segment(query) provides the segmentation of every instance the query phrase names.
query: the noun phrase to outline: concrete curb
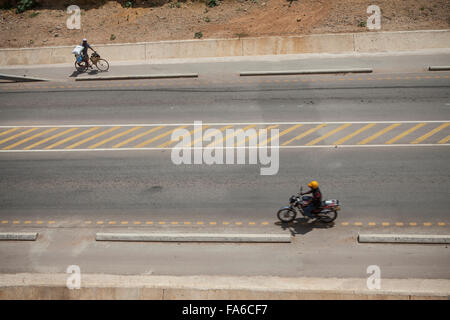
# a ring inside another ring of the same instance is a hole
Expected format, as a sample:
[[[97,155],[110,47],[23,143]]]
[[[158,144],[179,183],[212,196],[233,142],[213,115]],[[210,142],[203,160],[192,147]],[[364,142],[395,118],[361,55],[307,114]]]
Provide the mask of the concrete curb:
[[[304,70],[299,70],[277,71],[250,71],[240,72],[240,76],[263,76],[284,75],[291,75],[314,74],[334,74],[357,73],[371,73],[373,72],[372,68],[347,68],[345,69],[326,69]]]
[[[96,241],[126,241],[149,242],[228,242],[267,243],[291,243],[291,234],[224,234],[202,233],[96,233]]]
[[[37,239],[38,233],[34,232],[0,232],[0,240],[7,240],[7,241],[11,240],[30,241],[34,241]]]
[[[121,80],[144,79],[154,79],[187,78],[197,78],[199,74],[195,73],[189,73],[185,74],[164,74],[144,75],[140,75],[118,76],[105,76],[80,78],[76,78],[75,81],[89,81],[112,80]]]
[[[25,76],[21,76],[5,74],[0,74],[0,79],[7,80],[11,80],[17,82],[33,82],[52,81],[49,79],[37,78]]]
[[[358,242],[363,243],[401,243],[424,244],[450,244],[450,235],[434,235],[400,234],[358,234]]]
[[[198,58],[269,55],[316,53],[352,53],[402,51],[449,48],[450,38],[450,30],[420,30],[416,31],[372,32],[332,34],[320,34],[289,36],[278,36],[251,38],[184,40],[115,44],[92,44],[108,61],[150,61],[155,59]],[[59,46],[53,47],[6,49],[0,49],[0,65],[28,65],[66,63],[73,63],[74,57],[71,53],[74,46]]]
[[[428,70],[431,71],[450,71],[450,66],[430,66]]]
[[[366,278],[322,278],[258,276],[170,276],[142,275],[129,275],[81,274],[81,288],[71,290],[66,287],[66,282],[70,274],[61,273],[57,274],[38,274],[24,273],[22,274],[0,274],[0,299],[91,299],[95,300],[112,299],[133,299],[172,300],[181,299],[230,300],[293,299],[297,300],[338,299],[388,299],[405,300],[420,299],[447,300],[450,293],[450,279],[381,279],[381,288],[377,290],[368,290]]]

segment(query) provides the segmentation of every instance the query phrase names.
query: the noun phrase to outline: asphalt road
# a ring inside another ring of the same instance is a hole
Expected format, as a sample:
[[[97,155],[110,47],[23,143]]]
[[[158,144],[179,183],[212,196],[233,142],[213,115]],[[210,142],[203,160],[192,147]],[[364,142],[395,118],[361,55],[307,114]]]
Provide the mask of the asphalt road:
[[[262,177],[259,165],[175,165],[171,160],[171,150],[141,150],[80,152],[16,152],[0,153],[0,217],[2,230],[40,228],[49,232],[38,247],[26,243],[27,254],[15,254],[22,244],[2,244],[0,268],[3,272],[60,270],[68,260],[64,255],[62,236],[56,230],[79,231],[84,240],[93,230],[116,226],[131,229],[147,226],[168,229],[191,225],[208,230],[277,232],[283,228],[275,223],[277,209],[287,203],[288,197],[313,178],[319,181],[326,198],[336,198],[342,201],[342,210],[333,230],[298,230],[310,247],[307,251],[302,250],[300,241],[295,244],[297,255],[289,256],[290,249],[280,250],[279,261],[262,266],[264,257],[277,250],[277,246],[263,246],[254,251],[248,247],[186,247],[184,252],[164,245],[145,249],[154,264],[153,272],[182,274],[211,273],[247,274],[253,268],[252,274],[291,274],[338,276],[363,275],[369,259],[365,248],[349,245],[358,229],[369,230],[369,223],[375,223],[383,231],[382,222],[390,225],[403,224],[408,232],[427,232],[426,225],[434,232],[448,232],[450,199],[449,194],[450,150],[448,144],[438,145],[381,146],[341,148],[303,148],[281,149],[278,174]],[[4,84],[0,87],[0,126],[163,124],[191,123],[195,120],[206,122],[239,122],[416,121],[450,121],[450,73],[417,73],[377,73],[370,75],[302,76],[241,79],[231,76],[215,79],[93,83],[79,85],[53,83],[20,85]],[[387,273],[392,277],[418,277],[431,262],[435,266],[425,277],[448,277],[449,252],[442,246],[426,251],[409,246],[403,249],[373,249],[373,257],[387,266],[397,265]],[[136,249],[123,245],[80,245],[76,239],[77,251],[68,256],[79,257],[90,272],[105,272],[141,273],[148,272]],[[204,264],[211,259],[233,259],[232,252],[245,261],[246,272],[225,262],[222,267],[207,269]],[[139,265],[104,266],[99,247],[119,250],[104,252],[108,261],[120,261],[120,254]],[[341,258],[319,258],[315,251],[321,249],[325,252],[342,252]],[[173,263],[189,262],[190,267],[182,271],[174,266],[164,269],[169,260]],[[447,126],[434,136],[444,139],[449,134]],[[317,243],[320,234],[328,239],[326,248]],[[56,245],[51,241],[61,241],[53,257],[48,248]],[[34,262],[28,267],[13,267],[30,259]],[[414,259],[402,259],[399,252],[413,255]],[[53,266],[44,260],[44,256],[54,262]],[[311,271],[315,266],[323,263],[328,264]],[[351,269],[352,257],[358,261]],[[282,264],[287,265],[283,271],[278,271]],[[204,256],[197,252],[204,249]]]

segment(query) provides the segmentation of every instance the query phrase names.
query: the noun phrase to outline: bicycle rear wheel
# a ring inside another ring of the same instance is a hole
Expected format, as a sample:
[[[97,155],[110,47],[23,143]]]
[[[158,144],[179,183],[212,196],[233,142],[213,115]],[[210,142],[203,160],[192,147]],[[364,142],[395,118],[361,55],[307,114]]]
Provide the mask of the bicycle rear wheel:
[[[96,64],[96,67],[101,71],[107,71],[109,68],[109,63],[104,59],[99,59]]]

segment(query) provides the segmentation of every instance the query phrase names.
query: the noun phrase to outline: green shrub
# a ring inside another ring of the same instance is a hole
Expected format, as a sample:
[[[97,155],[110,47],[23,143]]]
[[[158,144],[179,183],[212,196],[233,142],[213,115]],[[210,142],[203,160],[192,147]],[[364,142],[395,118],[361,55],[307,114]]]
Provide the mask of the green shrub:
[[[128,1],[125,3],[125,7],[127,8],[129,8],[133,7],[133,1]]]
[[[110,39],[112,41],[116,39],[116,36],[113,34],[111,34]]]
[[[194,36],[194,38],[195,38],[199,39],[203,37],[203,36],[202,32],[196,32]]]
[[[18,4],[17,3],[16,13],[23,13],[23,12],[32,8],[36,5],[35,1],[33,0],[20,0]]]
[[[358,27],[366,27],[366,21],[361,21],[358,23]]]
[[[206,2],[207,6],[212,7],[219,6],[220,2],[219,0],[206,0]]]

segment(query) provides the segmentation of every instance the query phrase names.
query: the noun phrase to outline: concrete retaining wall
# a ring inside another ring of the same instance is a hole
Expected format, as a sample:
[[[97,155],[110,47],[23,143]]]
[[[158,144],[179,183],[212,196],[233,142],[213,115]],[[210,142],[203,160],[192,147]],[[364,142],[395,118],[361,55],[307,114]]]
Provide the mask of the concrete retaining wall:
[[[365,279],[306,278],[256,277],[206,276],[130,276],[81,274],[81,288],[69,290],[66,286],[68,274],[5,274],[0,276],[0,299],[142,299],[163,300],[186,299],[217,299],[221,300],[234,299],[256,300],[261,299],[397,299],[405,300],[416,299],[447,299],[450,294],[450,280],[440,279],[381,279],[381,290],[368,290]]]
[[[442,48],[450,48],[450,30],[429,30],[425,31],[375,32],[294,36],[265,37],[257,38],[188,40],[155,42],[128,44],[111,44],[105,45],[93,44],[94,48],[105,58],[110,61],[150,60],[157,59],[186,58],[245,56],[289,54],[318,53],[380,52],[389,51],[405,51]],[[0,65],[23,65],[69,63],[75,62],[71,52],[74,46],[10,49],[0,49]]]

